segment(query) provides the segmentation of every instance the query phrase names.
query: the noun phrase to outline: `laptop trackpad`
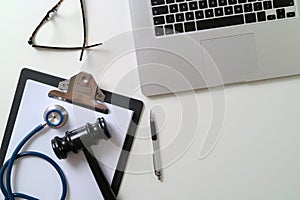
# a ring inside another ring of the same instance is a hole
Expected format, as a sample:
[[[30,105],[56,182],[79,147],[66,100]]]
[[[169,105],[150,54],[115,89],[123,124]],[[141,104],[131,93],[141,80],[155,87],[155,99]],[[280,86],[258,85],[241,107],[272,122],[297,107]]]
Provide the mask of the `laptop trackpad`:
[[[254,34],[244,34],[235,36],[225,37],[201,41],[201,44],[204,49],[203,53],[204,61],[205,77],[207,80],[208,85],[212,86],[215,85],[219,85],[225,83],[232,83],[245,81],[249,79],[250,75],[258,71],[258,66],[257,62],[255,41]]]

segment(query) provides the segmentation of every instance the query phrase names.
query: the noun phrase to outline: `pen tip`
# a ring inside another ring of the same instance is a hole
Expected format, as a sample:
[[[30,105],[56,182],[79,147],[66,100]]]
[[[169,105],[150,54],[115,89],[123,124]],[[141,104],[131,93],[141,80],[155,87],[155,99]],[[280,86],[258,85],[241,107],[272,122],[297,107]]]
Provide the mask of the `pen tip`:
[[[163,182],[162,176],[158,176],[157,179],[158,177],[158,181]]]
[[[155,175],[156,175],[158,180],[161,181],[162,181],[162,176],[161,171],[155,171]]]

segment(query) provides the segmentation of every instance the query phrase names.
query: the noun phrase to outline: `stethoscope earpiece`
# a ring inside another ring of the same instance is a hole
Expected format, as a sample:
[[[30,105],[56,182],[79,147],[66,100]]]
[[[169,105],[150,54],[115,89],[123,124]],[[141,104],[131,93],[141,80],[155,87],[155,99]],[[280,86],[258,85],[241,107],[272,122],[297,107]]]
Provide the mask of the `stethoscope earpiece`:
[[[48,126],[49,126],[52,128],[59,128],[63,126],[66,122],[68,118],[68,113],[65,108],[59,105],[53,105],[46,108],[46,110],[44,112],[44,119]]]

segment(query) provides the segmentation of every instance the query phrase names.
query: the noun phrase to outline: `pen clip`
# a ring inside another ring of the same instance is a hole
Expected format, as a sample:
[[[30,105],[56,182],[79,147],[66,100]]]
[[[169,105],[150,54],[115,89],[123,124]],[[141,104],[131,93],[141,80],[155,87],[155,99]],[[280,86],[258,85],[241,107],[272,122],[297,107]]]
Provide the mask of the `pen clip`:
[[[91,108],[106,114],[108,113],[108,108],[103,102],[105,98],[104,94],[98,86],[92,75],[85,72],[81,72],[76,75],[72,77],[68,80],[60,82],[58,88],[61,90],[51,90],[48,94],[48,96],[54,98],[76,104],[84,107]]]

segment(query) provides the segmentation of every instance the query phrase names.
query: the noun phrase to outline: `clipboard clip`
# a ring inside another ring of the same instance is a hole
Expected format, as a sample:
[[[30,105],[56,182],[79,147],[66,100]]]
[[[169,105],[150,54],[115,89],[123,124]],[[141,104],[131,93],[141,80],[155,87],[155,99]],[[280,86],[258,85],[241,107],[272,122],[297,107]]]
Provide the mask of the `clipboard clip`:
[[[103,103],[105,98],[105,95],[98,86],[92,75],[85,72],[81,72],[76,75],[72,77],[68,80],[63,81],[59,83],[58,88],[60,90],[51,90],[48,94],[48,96],[57,99],[65,101],[89,108],[94,109],[105,114],[108,114],[108,110],[107,106]]]

